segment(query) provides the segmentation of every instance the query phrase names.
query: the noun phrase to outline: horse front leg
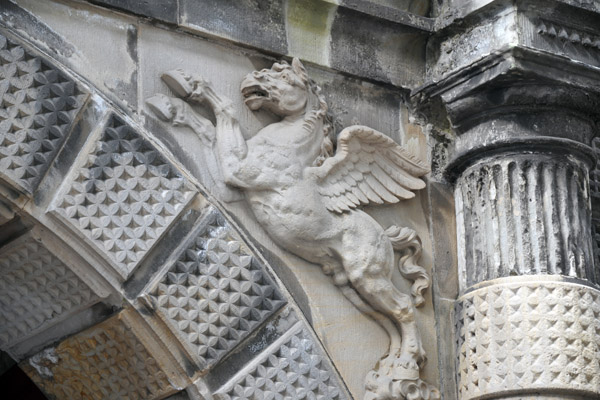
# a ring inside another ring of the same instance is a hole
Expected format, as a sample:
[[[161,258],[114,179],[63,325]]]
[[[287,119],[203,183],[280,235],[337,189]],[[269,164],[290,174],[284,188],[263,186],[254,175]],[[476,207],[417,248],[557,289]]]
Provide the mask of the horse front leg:
[[[161,78],[177,95],[190,102],[204,102],[213,110],[216,120],[216,148],[222,174],[226,183],[238,187],[245,188],[245,183],[238,176],[248,151],[246,142],[244,138],[238,121],[235,117],[231,100],[218,94],[210,82],[198,75],[190,74],[178,69],[164,73]]]

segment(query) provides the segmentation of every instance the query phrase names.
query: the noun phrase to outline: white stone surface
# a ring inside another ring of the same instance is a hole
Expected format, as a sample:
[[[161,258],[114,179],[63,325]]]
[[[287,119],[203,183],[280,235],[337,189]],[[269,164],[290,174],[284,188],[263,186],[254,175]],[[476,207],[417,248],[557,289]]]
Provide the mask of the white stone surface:
[[[586,286],[555,277],[522,277],[498,279],[475,289],[458,298],[456,308],[456,323],[458,352],[459,398],[467,400],[489,395],[525,393],[537,390],[562,391],[576,395],[581,392],[592,398],[600,396],[600,291],[594,287]]]

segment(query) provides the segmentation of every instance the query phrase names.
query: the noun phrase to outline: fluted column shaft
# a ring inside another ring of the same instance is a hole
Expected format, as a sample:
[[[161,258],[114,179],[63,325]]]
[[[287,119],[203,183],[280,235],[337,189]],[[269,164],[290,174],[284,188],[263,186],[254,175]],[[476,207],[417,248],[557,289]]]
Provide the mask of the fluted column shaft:
[[[455,306],[456,342],[458,356],[457,375],[459,400],[483,398],[502,399],[515,398],[550,399],[559,395],[563,398],[598,398],[600,394],[600,293],[594,285],[597,281],[593,261],[590,196],[589,191],[589,163],[575,152],[532,151],[518,147],[478,159],[459,173],[455,188],[460,284],[460,294]]]
[[[481,160],[464,171],[456,183],[455,194],[457,217],[461,282],[464,289],[481,282],[502,277],[541,274],[555,274],[586,279],[596,283],[593,263],[588,168],[586,164],[566,155],[509,153]]]

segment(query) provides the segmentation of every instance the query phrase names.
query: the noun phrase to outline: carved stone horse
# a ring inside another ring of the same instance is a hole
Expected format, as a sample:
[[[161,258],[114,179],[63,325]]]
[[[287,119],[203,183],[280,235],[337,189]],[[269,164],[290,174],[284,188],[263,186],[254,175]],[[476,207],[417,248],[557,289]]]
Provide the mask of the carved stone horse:
[[[366,381],[367,399],[440,399],[439,391],[418,377],[426,359],[415,321],[414,306],[424,303],[422,293],[429,285],[429,279],[424,269],[416,264],[421,252],[420,240],[412,229],[393,227],[385,230],[371,217],[359,208],[365,205],[393,203],[414,197],[414,191],[424,188],[425,183],[419,178],[429,172],[428,168],[409,151],[381,133],[364,126],[352,126],[339,133],[335,155],[330,137],[331,127],[326,117],[327,106],[318,87],[308,76],[302,64],[295,58],[291,65],[276,62],[271,69],[251,72],[242,82],[241,91],[246,105],[252,110],[266,109],[280,117],[280,121],[266,126],[249,140],[244,139],[229,100],[217,95],[210,84],[202,78],[177,70],[164,73],[163,80],[186,102],[204,102],[214,110],[216,126],[195,131],[214,132],[215,147],[224,183],[243,191],[256,218],[273,240],[286,250],[322,267],[349,300],[363,312],[374,318],[389,334],[391,341],[388,353],[368,375]],[[149,106],[163,119],[183,121],[192,110],[179,100],[155,97],[148,101]],[[394,249],[402,253],[399,264],[401,274],[412,281],[412,296],[401,292],[390,282],[394,263]]]

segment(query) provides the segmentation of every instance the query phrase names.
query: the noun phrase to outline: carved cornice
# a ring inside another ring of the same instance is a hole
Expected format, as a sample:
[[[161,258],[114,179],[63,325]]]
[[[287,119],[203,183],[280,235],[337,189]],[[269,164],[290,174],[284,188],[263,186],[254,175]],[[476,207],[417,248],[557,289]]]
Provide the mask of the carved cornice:
[[[543,36],[547,36],[551,38],[557,39],[556,44],[557,47],[564,47],[564,43],[567,41],[593,51],[600,50],[600,35],[598,35],[580,30],[572,27],[566,26],[542,19],[537,27],[537,33]]]
[[[422,95],[429,98],[442,94],[452,97],[465,93],[457,93],[455,87],[465,81],[470,81],[472,87],[496,79],[498,74],[516,73],[512,81],[506,81],[504,86],[529,82],[518,74],[522,71],[531,72],[540,77],[533,81],[541,83],[546,79],[582,87],[598,92],[600,88],[600,33],[599,16],[586,10],[556,1],[544,7],[533,1],[527,0],[522,2],[492,1],[437,31],[431,38],[428,45],[427,77],[428,83],[413,91],[413,95]],[[520,60],[528,61],[529,66],[519,64]],[[585,76],[588,82],[579,82]],[[517,65],[511,65],[516,59]]]
[[[453,168],[469,165],[468,157],[478,157],[512,142],[522,143],[534,138],[564,138],[588,146],[596,133],[600,112],[600,29],[597,16],[587,11],[557,2],[554,8],[545,9],[530,0],[517,3],[497,1],[446,27],[430,39],[428,59],[428,83],[412,93],[413,98],[426,114],[440,113],[440,109],[430,106],[439,100],[457,137],[447,172],[454,176],[462,171]]]

